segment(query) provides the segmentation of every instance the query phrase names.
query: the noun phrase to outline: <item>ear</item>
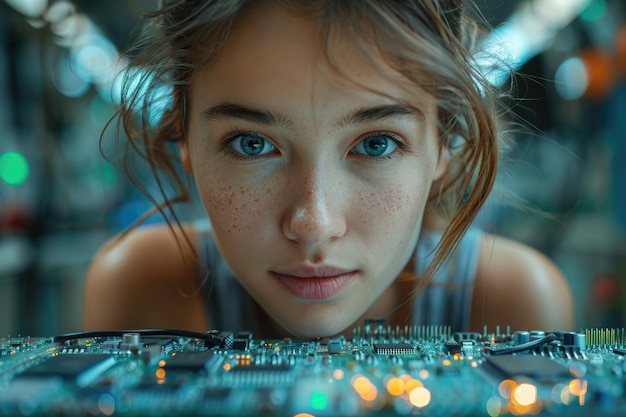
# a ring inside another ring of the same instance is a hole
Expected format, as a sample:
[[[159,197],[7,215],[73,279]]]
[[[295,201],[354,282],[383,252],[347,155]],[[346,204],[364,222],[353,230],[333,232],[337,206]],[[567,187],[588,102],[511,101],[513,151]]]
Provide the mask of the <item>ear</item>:
[[[179,154],[181,163],[184,169],[188,174],[193,175],[193,173],[188,146],[188,141],[184,140],[179,140],[177,144],[178,146]]]
[[[450,158],[450,151],[449,147],[446,143],[442,143],[439,150],[439,154],[437,164],[436,166],[433,180],[437,181],[444,177],[448,169]]]

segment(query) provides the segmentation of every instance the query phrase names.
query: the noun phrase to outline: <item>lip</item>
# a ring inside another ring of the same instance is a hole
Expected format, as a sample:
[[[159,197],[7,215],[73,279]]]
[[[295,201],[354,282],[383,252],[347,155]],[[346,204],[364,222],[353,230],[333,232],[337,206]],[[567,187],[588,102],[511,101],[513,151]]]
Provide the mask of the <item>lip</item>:
[[[322,300],[332,298],[337,294],[356,277],[358,271],[331,266],[308,266],[306,265],[279,271],[270,271],[270,274],[275,277],[284,288],[293,295],[301,299],[310,300]]]

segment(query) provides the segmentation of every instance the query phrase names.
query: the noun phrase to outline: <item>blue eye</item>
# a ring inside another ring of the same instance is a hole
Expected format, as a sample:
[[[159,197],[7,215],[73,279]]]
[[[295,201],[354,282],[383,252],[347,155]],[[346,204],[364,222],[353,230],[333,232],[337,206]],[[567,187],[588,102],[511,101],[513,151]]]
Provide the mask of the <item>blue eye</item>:
[[[363,139],[357,144],[354,147],[350,152],[372,157],[383,157],[391,154],[399,147],[398,142],[388,134],[377,133],[368,136]]]
[[[276,148],[265,138],[259,134],[251,133],[239,133],[228,138],[225,144],[228,148],[238,155],[243,156],[253,157],[265,155],[276,151]]]

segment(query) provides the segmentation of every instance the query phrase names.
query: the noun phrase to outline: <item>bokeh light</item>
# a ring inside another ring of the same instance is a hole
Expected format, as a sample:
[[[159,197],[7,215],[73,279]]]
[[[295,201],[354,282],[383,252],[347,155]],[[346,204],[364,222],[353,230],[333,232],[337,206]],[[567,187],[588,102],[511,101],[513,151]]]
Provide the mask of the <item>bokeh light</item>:
[[[0,180],[10,185],[19,185],[25,182],[29,176],[29,165],[25,157],[20,152],[6,152],[0,156]]]

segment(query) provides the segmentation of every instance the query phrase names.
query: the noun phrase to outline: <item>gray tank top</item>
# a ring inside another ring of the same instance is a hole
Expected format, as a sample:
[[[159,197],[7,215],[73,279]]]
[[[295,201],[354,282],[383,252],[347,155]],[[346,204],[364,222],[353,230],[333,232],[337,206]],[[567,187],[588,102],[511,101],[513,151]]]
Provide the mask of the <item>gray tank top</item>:
[[[475,276],[480,254],[480,244],[483,232],[473,226],[463,237],[457,249],[445,264],[440,267],[430,283],[416,298],[413,306],[412,325],[449,325],[453,331],[469,331],[470,315]],[[216,329],[237,331],[242,330],[253,330],[255,326],[253,301],[221,256],[207,224],[198,224],[196,228],[198,236],[198,252],[201,260],[209,269],[209,275],[203,287],[212,328]],[[416,250],[416,274],[421,277],[434,257],[435,249],[441,238],[441,232],[428,232],[421,235]]]

